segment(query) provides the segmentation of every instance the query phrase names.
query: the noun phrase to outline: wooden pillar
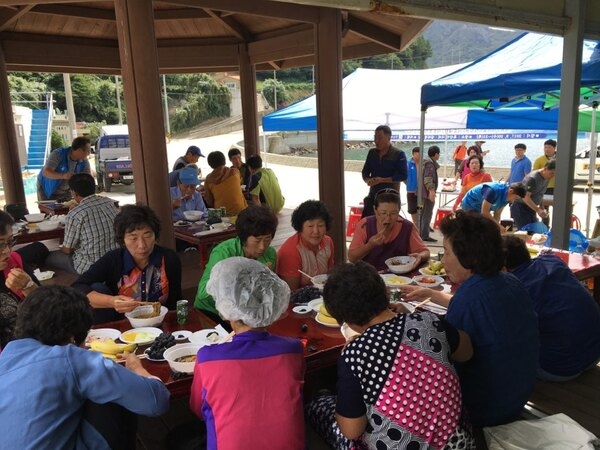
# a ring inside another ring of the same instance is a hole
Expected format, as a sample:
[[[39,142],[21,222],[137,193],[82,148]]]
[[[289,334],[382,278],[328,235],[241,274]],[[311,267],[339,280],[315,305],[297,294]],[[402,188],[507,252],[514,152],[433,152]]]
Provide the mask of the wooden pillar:
[[[148,205],[155,211],[161,220],[161,234],[159,241],[162,245],[174,247],[174,238],[172,220],[172,212],[168,181],[168,166],[164,126],[158,58],[154,28],[152,2],[138,1],[115,0],[115,11],[125,98],[136,194],[137,201]]]
[[[239,58],[242,111],[242,115],[245,153],[246,158],[252,155],[260,153],[257,114],[257,109],[256,72],[255,67],[250,61],[247,44],[239,44]]]
[[[26,201],[18,151],[18,146],[16,134],[6,67],[3,49],[0,47],[0,101],[1,105],[0,110],[0,168],[5,196],[5,204],[10,204],[24,202]]]
[[[342,96],[342,56],[341,41],[342,23],[341,12],[335,9],[325,8],[319,8],[319,20],[315,28],[316,57],[315,66],[317,121],[317,130],[319,181],[319,192],[320,198],[326,205],[334,219],[330,233],[335,245],[335,262],[346,262],[345,216],[344,168],[343,123]]]

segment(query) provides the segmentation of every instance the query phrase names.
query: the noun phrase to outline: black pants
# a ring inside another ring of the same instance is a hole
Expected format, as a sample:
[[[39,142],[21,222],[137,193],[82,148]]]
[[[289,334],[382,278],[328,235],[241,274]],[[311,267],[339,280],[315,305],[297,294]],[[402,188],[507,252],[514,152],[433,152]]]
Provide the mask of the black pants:
[[[128,450],[136,448],[137,421],[137,416],[133,413],[121,406],[113,403],[99,404],[89,401],[84,404],[83,415],[83,419],[86,421],[102,435],[112,450]]]

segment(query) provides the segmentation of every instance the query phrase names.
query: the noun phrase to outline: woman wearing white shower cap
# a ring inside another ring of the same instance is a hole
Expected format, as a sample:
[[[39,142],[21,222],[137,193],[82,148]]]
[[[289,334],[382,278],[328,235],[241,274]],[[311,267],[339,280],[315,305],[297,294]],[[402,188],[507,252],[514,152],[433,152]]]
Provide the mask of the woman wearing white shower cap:
[[[202,347],[198,352],[190,398],[190,409],[205,421],[207,432],[207,448],[242,448],[305,449],[304,420],[302,397],[304,367],[303,346],[298,339],[271,335],[265,328],[279,318],[288,307],[290,291],[286,283],[261,262],[241,257],[232,257],[219,262],[213,268],[207,286],[207,291],[215,300],[216,308],[223,318],[229,321],[235,333],[232,342]]]

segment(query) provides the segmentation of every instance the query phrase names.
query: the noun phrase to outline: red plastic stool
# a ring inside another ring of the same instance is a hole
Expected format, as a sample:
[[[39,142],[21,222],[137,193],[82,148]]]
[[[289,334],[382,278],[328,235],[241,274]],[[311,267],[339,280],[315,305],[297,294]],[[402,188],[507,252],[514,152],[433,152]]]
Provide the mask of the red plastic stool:
[[[572,214],[571,221],[571,228],[574,229],[581,230],[581,224],[580,220],[576,215]]]
[[[440,225],[442,220],[447,216],[453,213],[453,209],[452,208],[448,208],[440,207],[437,211],[433,227],[438,229]]]
[[[350,209],[349,219],[348,220],[346,233],[346,237],[352,237],[355,231],[357,224],[360,220],[362,215],[363,210],[363,206],[352,206]]]

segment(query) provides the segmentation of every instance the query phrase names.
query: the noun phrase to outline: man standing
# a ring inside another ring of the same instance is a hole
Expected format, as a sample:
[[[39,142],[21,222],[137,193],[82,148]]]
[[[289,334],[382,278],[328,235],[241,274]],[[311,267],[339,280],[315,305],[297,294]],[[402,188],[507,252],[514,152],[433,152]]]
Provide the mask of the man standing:
[[[362,217],[374,215],[373,204],[376,194],[381,190],[388,188],[392,188],[399,192],[400,182],[407,180],[407,160],[404,152],[394,147],[390,144],[391,136],[391,130],[389,126],[385,125],[381,125],[376,128],[374,138],[375,148],[370,149],[364,164],[362,171],[362,177],[365,182],[370,188],[368,196],[364,198],[364,204]]]
[[[533,170],[537,170],[541,169],[551,160],[555,159],[556,155],[556,149],[557,143],[554,139],[549,139],[544,142],[544,154],[539,157],[534,161],[533,166]],[[555,182],[554,176],[548,181],[548,182],[545,194],[549,195],[553,195],[554,184]]]
[[[547,211],[542,207],[543,195],[546,190],[548,182],[555,174],[556,164],[555,160],[549,160],[542,169],[536,170],[527,175],[523,181],[527,189],[527,193],[523,199],[518,199],[512,203],[510,210],[515,226],[519,229],[526,225],[537,221],[536,217],[536,213],[543,219],[547,217]]]
[[[477,140],[479,141],[475,141],[474,148],[475,146],[478,150],[478,155],[482,157],[483,157],[489,153],[490,151],[489,149],[484,151],[482,147],[482,143],[483,144],[487,141],[481,140]]]
[[[466,145],[467,141],[461,141],[461,143],[455,147],[453,154],[453,158],[455,167],[455,176],[458,172],[458,170],[462,162],[466,157],[467,150],[467,146]]]
[[[65,217],[65,229],[63,245],[60,250],[51,252],[46,261],[47,264],[73,273],[82,274],[94,263],[107,252],[118,247],[115,239],[113,227],[118,210],[112,199],[94,194],[96,190],[95,180],[91,175],[85,173],[75,174],[69,179],[68,184],[73,194],[73,199],[78,203]]]
[[[269,206],[275,214],[278,214],[284,206],[285,200],[282,194],[278,180],[274,172],[270,169],[262,167],[262,158],[258,155],[253,155],[247,159],[247,166],[251,175],[251,185],[249,189],[253,204],[258,205],[265,204]]]
[[[509,184],[518,182],[522,182],[525,177],[532,169],[532,164],[529,158],[525,155],[526,149],[526,145],[522,143],[517,143],[514,148],[515,152],[515,158],[511,162],[511,166],[509,174],[507,178]]]
[[[199,147],[193,145],[189,146],[184,156],[179,157],[175,162],[172,170],[175,171],[183,168],[190,164],[197,164],[200,157],[204,157]]]
[[[415,146],[412,150],[412,157],[408,162],[408,173],[406,183],[408,212],[411,216],[413,223],[417,225],[417,198],[418,176],[420,157],[420,148]]]
[[[70,147],[58,148],[52,151],[43,168],[40,172],[37,179],[37,188],[38,200],[42,201],[47,200],[54,200],[58,202],[65,202],[71,200],[71,195],[68,182],[72,175],[78,173],[91,173],[90,165],[87,159],[90,153],[91,149],[90,139],[86,137],[77,137],[72,142]]]
[[[177,187],[170,187],[170,196],[172,203],[172,221],[185,220],[184,211],[194,210],[203,212],[203,216],[207,216],[208,212],[201,194],[195,189],[199,182],[196,169],[189,167],[185,167],[179,171],[179,178],[177,182]]]
[[[438,185],[438,176],[437,171],[439,167],[438,161],[440,157],[440,151],[439,147],[434,145],[428,148],[428,159],[423,160],[423,183],[422,187],[423,193],[423,208],[420,225],[420,235],[423,241],[430,242],[436,242],[438,241],[430,236],[430,224],[432,219],[435,202],[436,193]]]

